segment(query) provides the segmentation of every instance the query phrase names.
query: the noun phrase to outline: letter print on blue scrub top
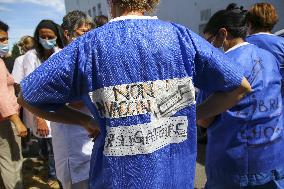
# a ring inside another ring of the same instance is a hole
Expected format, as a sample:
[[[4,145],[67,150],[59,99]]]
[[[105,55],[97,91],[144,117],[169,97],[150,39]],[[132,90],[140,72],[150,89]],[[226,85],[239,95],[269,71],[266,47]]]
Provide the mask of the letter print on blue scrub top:
[[[280,64],[280,69],[282,77],[283,80],[284,78],[284,38],[282,37],[267,33],[257,33],[259,34],[255,34],[247,36],[246,41],[270,52],[276,57]]]
[[[194,183],[196,152],[196,138],[194,86],[209,91],[228,91],[234,89],[240,85],[243,76],[236,72],[230,61],[203,39],[182,26],[147,17],[139,17],[142,19],[135,19],[119,20],[111,22],[78,38],[67,47],[52,57],[22,82],[23,96],[27,102],[44,109],[53,110],[68,102],[82,99],[99,122],[101,133],[94,143],[90,172],[90,188],[141,189],[170,189],[174,188],[193,189]]]
[[[272,180],[275,175],[284,176],[284,167],[283,165],[284,157],[282,148],[284,144],[283,135],[283,119],[281,115],[282,110],[281,87],[281,76],[276,58],[270,53],[254,45],[248,43],[228,51],[226,55],[231,58],[240,67],[239,72],[243,71],[245,76],[252,86],[253,92],[244,97],[239,103],[229,110],[216,117],[214,121],[207,131],[208,137],[206,160],[207,188],[215,185],[224,188],[235,188],[244,187],[252,185],[261,185]]]

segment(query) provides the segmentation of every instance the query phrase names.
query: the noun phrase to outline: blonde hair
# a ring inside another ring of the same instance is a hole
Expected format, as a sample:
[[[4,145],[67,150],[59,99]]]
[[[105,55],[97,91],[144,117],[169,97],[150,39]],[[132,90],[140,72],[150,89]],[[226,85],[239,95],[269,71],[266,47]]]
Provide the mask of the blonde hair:
[[[153,12],[158,4],[160,0],[112,0],[113,4],[119,7],[120,9],[130,11],[138,11]]]
[[[34,48],[34,41],[33,37],[29,36],[23,36],[20,40],[18,44],[18,45],[21,49],[23,52],[22,52],[23,54],[28,51]]]

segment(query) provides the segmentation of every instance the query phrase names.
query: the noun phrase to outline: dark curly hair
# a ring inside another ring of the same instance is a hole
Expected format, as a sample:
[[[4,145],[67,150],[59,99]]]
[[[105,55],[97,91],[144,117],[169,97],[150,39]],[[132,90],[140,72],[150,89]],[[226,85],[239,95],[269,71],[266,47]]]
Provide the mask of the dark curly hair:
[[[112,3],[120,8],[120,9],[130,11],[138,11],[153,12],[158,4],[160,0],[112,0]]]

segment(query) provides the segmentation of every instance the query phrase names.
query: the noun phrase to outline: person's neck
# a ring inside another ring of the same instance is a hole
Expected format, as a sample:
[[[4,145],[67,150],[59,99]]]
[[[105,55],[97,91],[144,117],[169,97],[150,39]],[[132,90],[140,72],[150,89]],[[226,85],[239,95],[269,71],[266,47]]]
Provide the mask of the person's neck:
[[[246,42],[241,38],[234,38],[236,39],[229,40],[227,43],[227,48],[224,48],[225,52],[235,46],[244,42]]]
[[[251,35],[259,33],[265,33],[272,34],[272,31],[264,30],[258,29],[260,30],[254,30],[249,34]]]
[[[47,60],[54,52],[54,50],[52,49],[48,49],[50,50],[45,49],[43,55],[44,53],[44,58],[43,56],[44,60]]]
[[[139,11],[127,11],[123,12],[120,16],[127,16],[131,15],[138,16],[144,16],[144,13]]]

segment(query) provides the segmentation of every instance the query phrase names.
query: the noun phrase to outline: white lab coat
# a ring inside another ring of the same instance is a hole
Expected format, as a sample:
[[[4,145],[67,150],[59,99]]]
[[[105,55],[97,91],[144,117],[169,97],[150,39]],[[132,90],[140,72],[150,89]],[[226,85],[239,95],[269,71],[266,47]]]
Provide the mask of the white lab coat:
[[[41,61],[39,59],[36,54],[36,50],[33,49],[29,51],[24,55],[22,65],[23,63],[23,76],[26,77],[31,73],[38,67],[41,65]],[[28,127],[32,129],[34,135],[39,138],[43,138],[37,134],[36,124],[35,120],[35,116],[30,112],[28,110],[24,109],[23,112],[23,120],[24,122],[27,126]],[[46,120],[49,130],[49,135],[45,137],[47,138],[51,138],[52,136],[51,134],[50,121]],[[55,53],[59,51],[61,50],[59,48],[55,48]]]
[[[63,183],[69,183],[71,178],[71,183],[73,184],[89,179],[90,162],[93,145],[92,139],[89,138],[86,130],[82,127],[74,125],[68,125],[60,123],[51,122],[52,134],[53,138],[52,142],[54,151],[54,155],[56,171],[57,178]],[[82,112],[89,113],[87,109],[83,107]]]

